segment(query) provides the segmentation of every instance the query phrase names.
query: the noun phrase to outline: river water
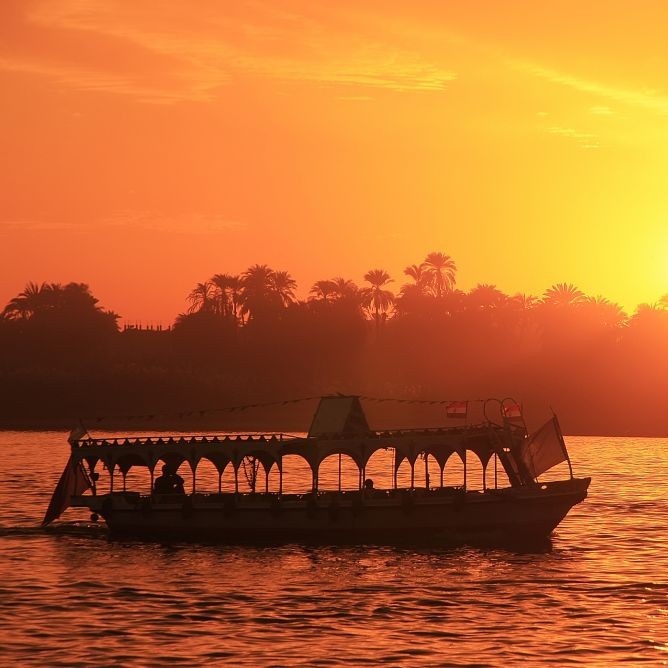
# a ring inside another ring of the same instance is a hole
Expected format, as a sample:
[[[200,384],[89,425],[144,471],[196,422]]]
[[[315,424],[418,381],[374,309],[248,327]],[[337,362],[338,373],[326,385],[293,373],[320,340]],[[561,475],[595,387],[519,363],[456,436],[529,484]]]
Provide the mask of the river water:
[[[53,432],[0,432],[4,464],[0,489],[0,665],[265,666],[384,666],[607,665],[615,663],[665,665],[668,661],[668,440],[631,438],[567,438],[576,474],[593,476],[589,498],[571,512],[545,548],[532,552],[468,548],[316,547],[291,544],[279,547],[254,547],[109,541],[103,528],[89,523],[81,511],[68,510],[59,523],[44,530],[38,527],[54,485],[68,456],[64,434]]]

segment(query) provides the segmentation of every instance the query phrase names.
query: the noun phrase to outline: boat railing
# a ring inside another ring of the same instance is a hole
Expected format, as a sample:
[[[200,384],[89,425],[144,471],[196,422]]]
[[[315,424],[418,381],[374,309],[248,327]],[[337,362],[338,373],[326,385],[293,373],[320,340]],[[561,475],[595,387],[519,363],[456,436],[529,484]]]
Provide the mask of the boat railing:
[[[239,442],[281,442],[298,438],[293,435],[281,432],[274,433],[252,434],[233,434],[162,436],[154,435],[148,436],[85,438],[71,442],[79,447],[86,446],[117,446],[121,447],[134,446],[181,445],[209,444]]]

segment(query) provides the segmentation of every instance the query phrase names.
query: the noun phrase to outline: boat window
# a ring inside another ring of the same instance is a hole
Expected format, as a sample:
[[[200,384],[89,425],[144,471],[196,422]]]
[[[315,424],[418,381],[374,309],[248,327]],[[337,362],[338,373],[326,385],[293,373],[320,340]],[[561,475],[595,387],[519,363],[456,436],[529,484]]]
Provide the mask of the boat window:
[[[478,490],[482,491],[484,487],[483,482],[483,466],[481,460],[474,452],[467,450],[466,455],[466,488],[471,491]]]
[[[376,451],[369,459],[366,465],[365,474],[367,478],[373,479],[375,489],[393,489],[393,483],[394,449],[382,449]]]
[[[496,481],[496,486],[500,489],[512,486],[500,460],[495,465],[495,458],[493,454],[488,463],[486,470],[486,480],[488,489],[495,489],[495,479]]]
[[[198,463],[196,471],[196,491],[199,493],[218,493],[219,483],[219,476],[217,468],[215,466],[210,460],[203,458]]]
[[[463,486],[464,480],[464,467],[463,462],[459,454],[455,452],[450,455],[446,461],[444,472],[444,486],[449,487],[459,487]]]
[[[312,474],[309,466],[305,459],[297,455],[287,455],[283,457],[283,493],[290,494],[301,494],[310,492],[312,488]]]
[[[318,475],[318,487],[320,491],[337,491],[339,488],[344,491],[355,490],[359,489],[359,468],[353,459],[349,455],[343,454],[334,454],[327,457],[321,462]]]

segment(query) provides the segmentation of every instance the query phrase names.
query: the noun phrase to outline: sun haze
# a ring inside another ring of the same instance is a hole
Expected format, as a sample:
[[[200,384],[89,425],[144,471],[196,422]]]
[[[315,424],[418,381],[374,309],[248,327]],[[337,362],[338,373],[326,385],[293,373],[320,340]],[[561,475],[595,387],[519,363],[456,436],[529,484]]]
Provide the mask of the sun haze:
[[[103,304],[131,321],[168,323],[181,311],[192,285],[218,272],[238,273],[255,262],[290,271],[304,296],[315,281],[337,275],[359,281],[371,267],[382,267],[399,283],[403,268],[438,247],[457,260],[459,288],[490,282],[509,293],[541,294],[548,286],[567,280],[588,294],[602,294],[632,311],[639,302],[654,302],[668,290],[668,92],[662,89],[666,78],[665,39],[668,5],[657,1],[535,3],[530,1],[456,3],[358,0],[220,3],[212,1],[83,2],[76,0],[4,0],[0,6],[0,126],[2,135],[0,241],[4,250],[0,271],[3,304],[29,281],[87,281]]]

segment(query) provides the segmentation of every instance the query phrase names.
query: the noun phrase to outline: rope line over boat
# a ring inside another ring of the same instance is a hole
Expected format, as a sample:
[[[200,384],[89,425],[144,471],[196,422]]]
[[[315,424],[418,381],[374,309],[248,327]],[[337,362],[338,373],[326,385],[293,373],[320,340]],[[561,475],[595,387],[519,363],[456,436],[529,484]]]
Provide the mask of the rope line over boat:
[[[143,421],[150,421],[162,418],[183,419],[193,417],[202,417],[219,413],[231,413],[244,411],[257,408],[266,408],[290,405],[319,400],[333,396],[350,396],[340,393],[335,394],[321,395],[291,399],[231,406],[189,410],[126,415],[122,414],[78,418],[78,422],[82,425],[99,424],[108,420]],[[383,403],[390,402],[408,405],[455,406],[464,406],[464,414],[468,406],[474,404],[485,405],[490,402],[497,402],[502,405],[511,398],[501,400],[497,398],[475,399],[425,399],[386,397],[378,397],[363,395],[355,395],[358,399],[373,403]]]

